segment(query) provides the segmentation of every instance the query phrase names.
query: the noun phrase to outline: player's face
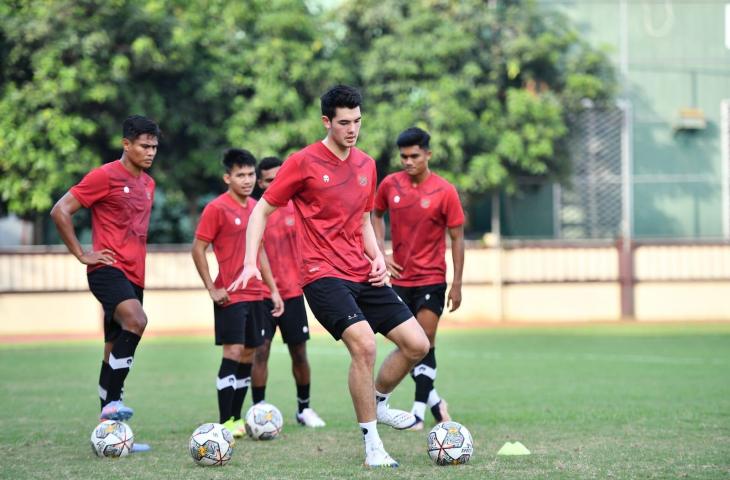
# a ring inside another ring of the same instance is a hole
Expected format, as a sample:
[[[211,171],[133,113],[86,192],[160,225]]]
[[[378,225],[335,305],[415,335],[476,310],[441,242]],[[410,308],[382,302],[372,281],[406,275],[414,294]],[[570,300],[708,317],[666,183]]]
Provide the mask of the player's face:
[[[407,174],[412,177],[421,177],[428,169],[428,162],[431,156],[431,151],[418,146],[400,147],[400,156],[403,167]]]
[[[258,180],[258,184],[260,189],[266,190],[273,181],[276,175],[280,168],[279,166],[266,170],[261,170],[261,176]]]
[[[245,197],[251,194],[256,182],[256,177],[255,168],[252,166],[244,166],[234,165],[230,173],[226,173],[223,177],[224,181],[235,194]]]
[[[361,117],[360,106],[353,109],[337,107],[335,111],[335,116],[331,119],[325,116],[322,117],[324,125],[328,130],[328,137],[338,146],[344,149],[354,147],[358,137],[361,124]]]
[[[147,169],[151,167],[157,152],[158,144],[158,140],[156,136],[149,134],[142,134],[133,140],[123,139],[123,145],[125,156],[132,164],[141,169]]]

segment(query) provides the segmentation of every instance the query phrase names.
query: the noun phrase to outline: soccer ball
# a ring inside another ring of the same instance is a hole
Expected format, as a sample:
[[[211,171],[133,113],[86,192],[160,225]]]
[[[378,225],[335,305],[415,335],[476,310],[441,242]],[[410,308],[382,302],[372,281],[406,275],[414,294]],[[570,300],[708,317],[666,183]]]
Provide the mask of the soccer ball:
[[[129,454],[134,442],[133,430],[126,424],[122,422],[113,420],[105,420],[96,426],[91,433],[90,440],[92,449],[95,454],[100,457],[123,457]]]
[[[190,453],[193,459],[198,465],[205,466],[223,466],[229,462],[233,451],[234,439],[230,431],[218,423],[204,423],[197,428],[191,436],[189,444]]]
[[[276,438],[283,428],[283,418],[281,412],[273,405],[264,402],[253,405],[247,412],[245,418],[245,428],[248,435],[255,440],[270,440]]]
[[[467,428],[456,422],[450,421],[437,424],[428,434],[428,453],[431,459],[438,465],[452,465],[468,463],[473,453],[473,442],[472,437]]]

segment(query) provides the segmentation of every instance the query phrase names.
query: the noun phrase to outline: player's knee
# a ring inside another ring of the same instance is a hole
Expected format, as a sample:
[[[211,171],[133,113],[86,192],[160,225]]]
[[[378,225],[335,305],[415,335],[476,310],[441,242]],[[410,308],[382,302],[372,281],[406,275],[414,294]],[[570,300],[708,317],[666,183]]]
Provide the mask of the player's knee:
[[[292,359],[292,363],[295,365],[302,365],[307,363],[306,348],[305,343],[297,344],[289,347],[290,351],[290,355]]]
[[[270,342],[266,342],[260,346],[256,349],[254,354],[255,362],[260,363],[267,363],[270,355]]]
[[[130,331],[142,337],[142,335],[147,325],[147,315],[142,311],[138,311],[124,317],[122,323],[122,327],[126,330]]]
[[[430,343],[427,337],[423,335],[412,341],[408,343],[402,351],[410,361],[416,362],[422,359],[427,355],[430,348]]]
[[[352,345],[351,352],[353,361],[360,362],[372,365],[375,361],[376,353],[376,346],[375,337],[365,338],[360,339]]]
[[[227,344],[223,346],[223,355],[225,358],[232,359],[238,361],[244,354],[244,346],[240,344]]]

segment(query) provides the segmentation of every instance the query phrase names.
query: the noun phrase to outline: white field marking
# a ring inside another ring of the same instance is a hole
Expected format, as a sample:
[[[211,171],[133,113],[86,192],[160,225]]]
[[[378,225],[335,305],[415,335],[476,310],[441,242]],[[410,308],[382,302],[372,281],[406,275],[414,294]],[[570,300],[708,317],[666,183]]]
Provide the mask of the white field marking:
[[[453,351],[448,355],[466,358],[472,358],[498,360],[517,359],[531,361],[554,360],[571,361],[575,362],[590,361],[654,364],[677,365],[727,365],[728,361],[716,358],[680,357],[661,355],[631,354],[594,354],[590,353],[580,354],[573,354],[527,353],[506,355],[495,353]]]

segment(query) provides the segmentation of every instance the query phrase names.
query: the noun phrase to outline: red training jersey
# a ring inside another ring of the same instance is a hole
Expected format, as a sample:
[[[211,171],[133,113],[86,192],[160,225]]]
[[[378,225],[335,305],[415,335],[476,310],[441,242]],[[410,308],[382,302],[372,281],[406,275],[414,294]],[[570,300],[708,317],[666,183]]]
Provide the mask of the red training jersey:
[[[395,262],[402,266],[401,278],[392,280],[392,284],[408,287],[444,283],[446,271],[445,252],[445,229],[459,226],[464,223],[464,213],[455,187],[433,172],[419,185],[414,186],[407,172],[399,172],[387,176],[380,184],[375,199],[375,208],[380,211],[389,210],[393,248],[393,255]]]
[[[240,204],[227,192],[222,194],[207,204],[201,215],[199,223],[195,233],[197,239],[213,244],[213,250],[218,264],[219,272],[213,283],[218,288],[227,288],[242,272],[245,253],[245,244],[246,230],[250,215],[256,203],[254,199],[248,197],[245,205]],[[262,300],[262,282],[253,277],[248,283],[245,289],[240,289],[229,293],[230,303]]]
[[[290,200],[286,206],[279,208],[269,216],[264,233],[264,246],[279,293],[284,300],[296,297],[303,294],[300,283],[300,272],[301,258],[297,243],[296,232],[295,210]],[[265,298],[271,298],[271,293],[268,287],[263,283],[263,294]]]
[[[372,210],[377,176],[374,160],[354,146],[345,160],[341,160],[320,141],[291,155],[284,163],[273,182],[264,193],[263,198],[273,206],[284,207],[291,198],[296,212],[297,239],[302,259],[301,268],[302,286],[324,277],[335,277],[357,282],[366,282],[371,268],[371,262],[365,257],[362,231],[364,214]]]
[[[92,243],[94,251],[109,249],[115,253],[116,262],[111,266],[121,270],[129,281],[144,289],[145,274],[146,244],[151,210],[154,198],[155,181],[143,171],[139,176],[135,176],[124,167],[119,159],[93,169],[76,185],[70,189],[70,193],[86,208],[91,209],[92,231]],[[88,265],[87,272],[103,267],[104,264]]]

